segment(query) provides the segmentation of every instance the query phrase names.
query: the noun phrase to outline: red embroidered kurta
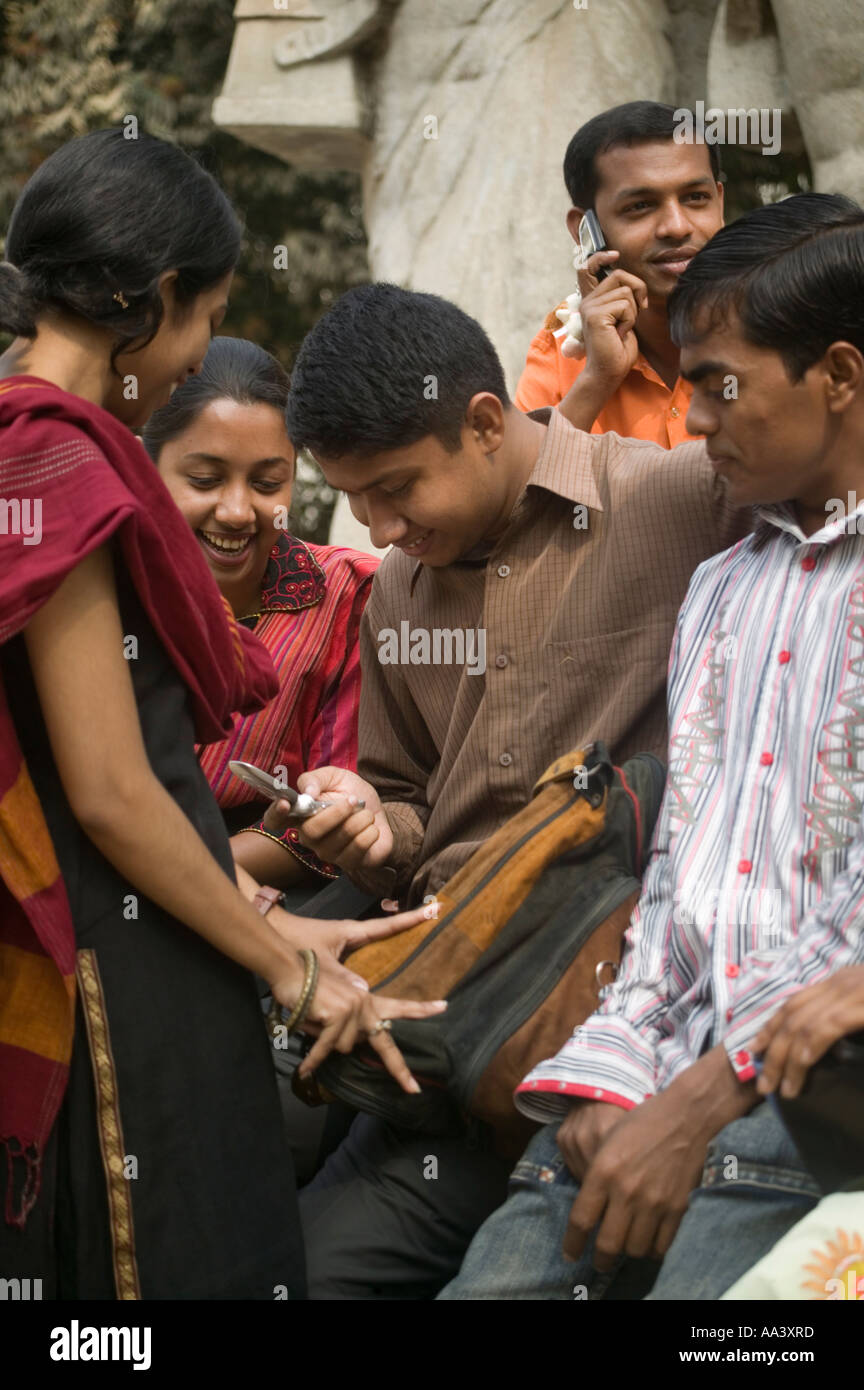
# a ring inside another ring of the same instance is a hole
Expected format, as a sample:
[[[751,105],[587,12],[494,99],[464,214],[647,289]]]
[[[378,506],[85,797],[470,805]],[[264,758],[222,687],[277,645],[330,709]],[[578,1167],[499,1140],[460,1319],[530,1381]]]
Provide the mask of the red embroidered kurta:
[[[360,686],[359,625],[379,560],[374,556],[343,547],[310,545],[286,534],[274,545],[264,578],[260,609],[241,618],[269,650],[279,681],[279,695],[255,716],[235,717],[233,734],[221,742],[199,747],[199,760],[222,810],[249,804],[251,829],[261,830],[262,803],[254,791],[230,772],[228,762],[238,758],[270,772],[284,767],[286,781],[294,787],[301,772],[330,764],[356,770]],[[337,871],[299,844],[296,828],[287,830],[281,841],[286,850],[326,877],[334,877]]]

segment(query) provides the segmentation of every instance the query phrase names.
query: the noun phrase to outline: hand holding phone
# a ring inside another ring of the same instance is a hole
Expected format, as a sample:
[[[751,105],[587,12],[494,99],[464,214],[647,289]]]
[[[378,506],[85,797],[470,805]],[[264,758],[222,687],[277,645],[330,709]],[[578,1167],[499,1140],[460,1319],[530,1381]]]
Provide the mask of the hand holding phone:
[[[312,798],[325,797],[333,803],[327,810],[303,823],[299,833],[300,841],[326,862],[335,864],[349,873],[377,871],[388,864],[393,848],[392,828],[374,786],[349,769],[327,766],[308,771],[300,779],[300,785]],[[393,870],[389,871],[380,884],[380,893],[387,892],[392,886]],[[379,892],[379,886],[374,886],[370,891]]]
[[[615,269],[615,264],[602,263],[588,273],[587,266],[588,260],[599,252],[610,252],[594,210],[589,209],[584,212],[578,228],[578,248],[574,256],[574,265],[579,275],[579,290],[567,297],[566,302],[556,313],[562,326],[554,335],[560,340],[562,356],[581,359],[585,354],[584,328],[581,311],[582,298],[597,287],[585,284],[589,276],[599,284]]]
[[[292,808],[287,823],[292,824],[305,820],[330,806],[332,803],[319,800],[279,782],[267,772],[251,764],[236,760],[231,760],[228,765],[231,772],[262,795],[275,803],[281,800],[287,801]],[[353,808],[357,810],[362,809],[365,803],[361,801]]]

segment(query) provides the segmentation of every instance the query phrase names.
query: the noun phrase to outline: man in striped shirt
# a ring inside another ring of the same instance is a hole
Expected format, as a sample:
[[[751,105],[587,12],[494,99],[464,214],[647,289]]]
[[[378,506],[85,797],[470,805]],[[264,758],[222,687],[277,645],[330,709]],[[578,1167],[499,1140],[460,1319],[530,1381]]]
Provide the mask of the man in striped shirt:
[[[709,456],[735,504],[757,504],[755,532],[696,570],[678,620],[669,673],[669,778],[640,903],[631,921],[620,975],[609,997],[556,1056],[536,1067],[518,1089],[519,1108],[545,1124],[515,1168],[509,1201],[482,1227],[445,1299],[554,1299],[645,1292],[656,1300],[715,1299],[818,1201],[819,1192],[766,1098],[780,1072],[757,1078],[767,1022],[794,993],[864,959],[864,211],[846,198],[808,193],[756,211],[719,233],[690,266],[669,306],[685,376],[695,388],[687,426],[707,436]]]

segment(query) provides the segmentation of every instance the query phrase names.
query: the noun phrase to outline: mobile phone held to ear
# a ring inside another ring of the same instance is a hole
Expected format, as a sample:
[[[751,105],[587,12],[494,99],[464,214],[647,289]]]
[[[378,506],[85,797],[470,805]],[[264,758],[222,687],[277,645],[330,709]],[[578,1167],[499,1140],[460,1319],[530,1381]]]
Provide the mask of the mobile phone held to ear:
[[[597,217],[593,210],[588,209],[584,213],[579,225],[579,241],[586,260],[597,252],[610,249],[607,245]],[[610,273],[613,267],[609,266],[601,266],[596,273],[597,282],[604,280]]]

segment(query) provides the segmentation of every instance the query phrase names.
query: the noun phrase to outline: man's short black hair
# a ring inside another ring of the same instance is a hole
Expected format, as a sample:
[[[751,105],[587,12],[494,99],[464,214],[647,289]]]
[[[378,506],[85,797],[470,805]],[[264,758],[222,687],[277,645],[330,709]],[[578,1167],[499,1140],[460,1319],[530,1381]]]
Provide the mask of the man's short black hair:
[[[571,139],[564,158],[564,180],[573,205],[585,209],[594,207],[598,184],[595,162],[596,156],[619,146],[627,146],[672,139],[683,109],[651,101],[634,101],[617,106],[601,113],[584,124]],[[714,180],[719,179],[721,168],[718,146],[710,143],[707,147]]]
[[[679,346],[695,338],[697,316],[700,320],[700,331],[725,322],[731,308],[737,313],[745,339],[755,345],[778,352],[792,381],[798,381],[835,340],[848,341],[864,353],[864,209],[848,197],[822,193],[802,193],[750,212],[719,231],[691,261],[668,301],[670,335]]]
[[[457,451],[469,401],[478,393],[489,392],[497,396],[505,408],[510,405],[503,370],[495,349],[480,325],[453,303],[435,295],[404,290],[392,284],[376,283],[354,289],[341,296],[305,337],[293,369],[288,407],[288,431],[296,447],[306,447],[323,458],[362,457],[406,447],[432,434],[451,452]]]

